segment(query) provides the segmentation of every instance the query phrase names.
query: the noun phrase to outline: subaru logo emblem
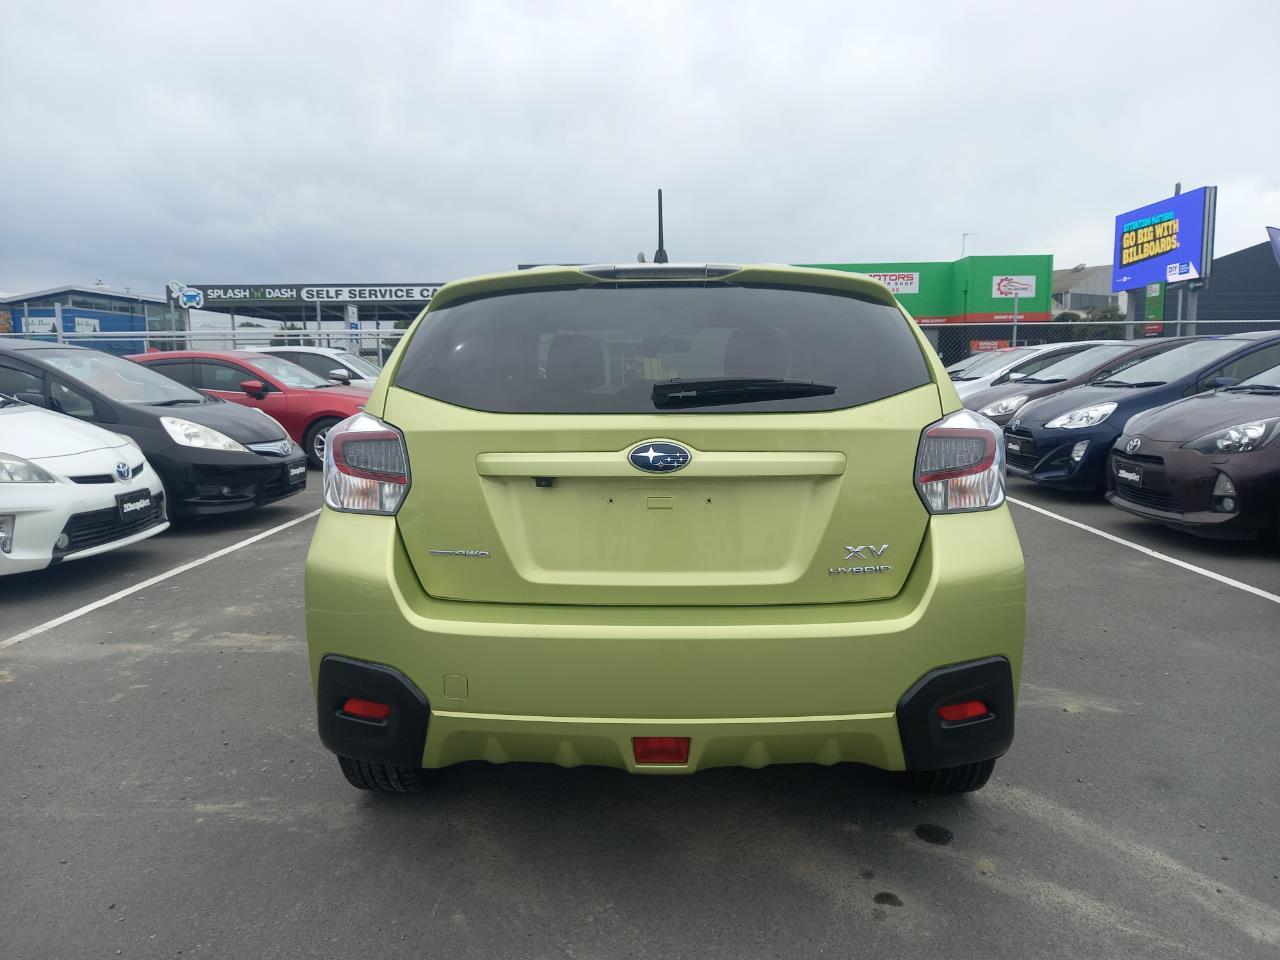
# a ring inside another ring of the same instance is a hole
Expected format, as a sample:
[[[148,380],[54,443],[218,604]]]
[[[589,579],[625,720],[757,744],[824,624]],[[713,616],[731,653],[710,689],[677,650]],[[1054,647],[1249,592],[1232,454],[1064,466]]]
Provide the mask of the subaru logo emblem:
[[[1125,452],[1129,454],[1133,454],[1137,452],[1140,447],[1142,442],[1140,438],[1134,437],[1128,441],[1125,447]]]
[[[132,470],[125,462],[118,462],[114,467],[114,474],[117,480],[121,482],[126,482],[132,477]]]
[[[682,469],[690,462],[691,456],[688,449],[676,443],[655,440],[642,443],[632,448],[628,455],[629,462],[639,470],[652,473],[669,473]]]

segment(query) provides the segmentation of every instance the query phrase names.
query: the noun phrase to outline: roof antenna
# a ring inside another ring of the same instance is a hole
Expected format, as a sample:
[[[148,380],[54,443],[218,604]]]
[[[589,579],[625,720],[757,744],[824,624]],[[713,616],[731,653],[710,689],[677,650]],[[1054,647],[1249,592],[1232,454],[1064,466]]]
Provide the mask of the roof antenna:
[[[668,263],[668,256],[664,248],[663,237],[663,214],[662,191],[659,187],[658,192],[658,247],[653,256],[653,263]]]

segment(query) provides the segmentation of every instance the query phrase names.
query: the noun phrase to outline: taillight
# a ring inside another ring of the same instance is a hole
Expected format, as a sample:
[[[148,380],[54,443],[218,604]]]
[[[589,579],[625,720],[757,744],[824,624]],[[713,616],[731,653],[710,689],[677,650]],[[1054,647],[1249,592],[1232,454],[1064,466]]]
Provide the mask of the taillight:
[[[331,428],[327,435],[324,468],[324,495],[326,504],[333,509],[345,512],[390,515],[395,514],[408,491],[410,483],[407,453],[403,437],[395,428],[366,413],[359,413]]]
[[[915,484],[928,510],[934,514],[980,511],[999,507],[1005,499],[1005,459],[1002,430],[990,420],[968,410],[960,410],[925,428],[917,452]]]

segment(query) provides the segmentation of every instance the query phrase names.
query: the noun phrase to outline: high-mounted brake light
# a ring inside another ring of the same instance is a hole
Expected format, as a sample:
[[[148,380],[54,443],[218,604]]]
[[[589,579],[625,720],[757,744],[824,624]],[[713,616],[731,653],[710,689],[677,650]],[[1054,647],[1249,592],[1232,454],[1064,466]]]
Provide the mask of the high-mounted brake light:
[[[929,426],[923,432],[917,454],[915,484],[928,510],[934,514],[982,511],[1001,506],[1005,497],[1005,464],[1003,434],[999,427],[987,418],[967,410],[960,410]]]
[[[332,427],[327,435],[324,468],[324,486],[325,502],[330,508],[344,512],[389,515],[395,514],[407,493],[410,483],[407,453],[403,437],[398,430],[367,413],[360,413]]]

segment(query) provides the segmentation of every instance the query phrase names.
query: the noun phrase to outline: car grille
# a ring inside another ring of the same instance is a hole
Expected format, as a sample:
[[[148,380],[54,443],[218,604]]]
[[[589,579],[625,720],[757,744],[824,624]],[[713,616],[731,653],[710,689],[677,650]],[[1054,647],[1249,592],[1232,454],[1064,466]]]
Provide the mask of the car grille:
[[[52,559],[57,560],[66,555],[122,539],[143,531],[164,519],[164,494],[155,495],[151,510],[130,515],[127,520],[121,520],[118,509],[114,507],[71,515],[61,532],[69,539],[64,547],[55,547]]]
[[[1113,469],[1112,474],[1115,492],[1118,497],[1129,502],[1152,509],[1174,513],[1181,513],[1181,507],[1177,497],[1167,489],[1160,489],[1149,486],[1140,487],[1128,483],[1118,478]],[[1162,486],[1166,484],[1163,474],[1163,458],[1158,456],[1122,454],[1115,453],[1112,457],[1115,466],[1123,467],[1128,466],[1143,469],[1145,477]],[[1161,472],[1154,475],[1150,472],[1152,467],[1159,468]]]
[[[98,475],[82,475],[69,477],[70,480],[78,484],[108,484],[116,482],[116,477],[112,474],[100,474]],[[144,460],[131,470],[131,478],[136,478],[142,471],[145,464]]]
[[[304,487],[306,482],[306,472],[295,479],[291,480],[288,473],[288,465],[282,471],[265,484],[263,490],[263,499],[268,500],[279,498]]]
[[[1039,463],[1040,457],[1035,451],[1035,443],[1029,431],[1021,430],[1005,430],[1006,435],[1016,437],[1021,443],[1021,451],[1013,452],[1006,447],[1006,457],[1007,463],[1021,469],[1032,469]]]
[[[1118,498],[1146,507],[1162,511],[1176,513],[1180,512],[1179,504],[1174,496],[1168,492],[1151,490],[1136,487],[1123,483],[1116,483],[1115,492]]]

